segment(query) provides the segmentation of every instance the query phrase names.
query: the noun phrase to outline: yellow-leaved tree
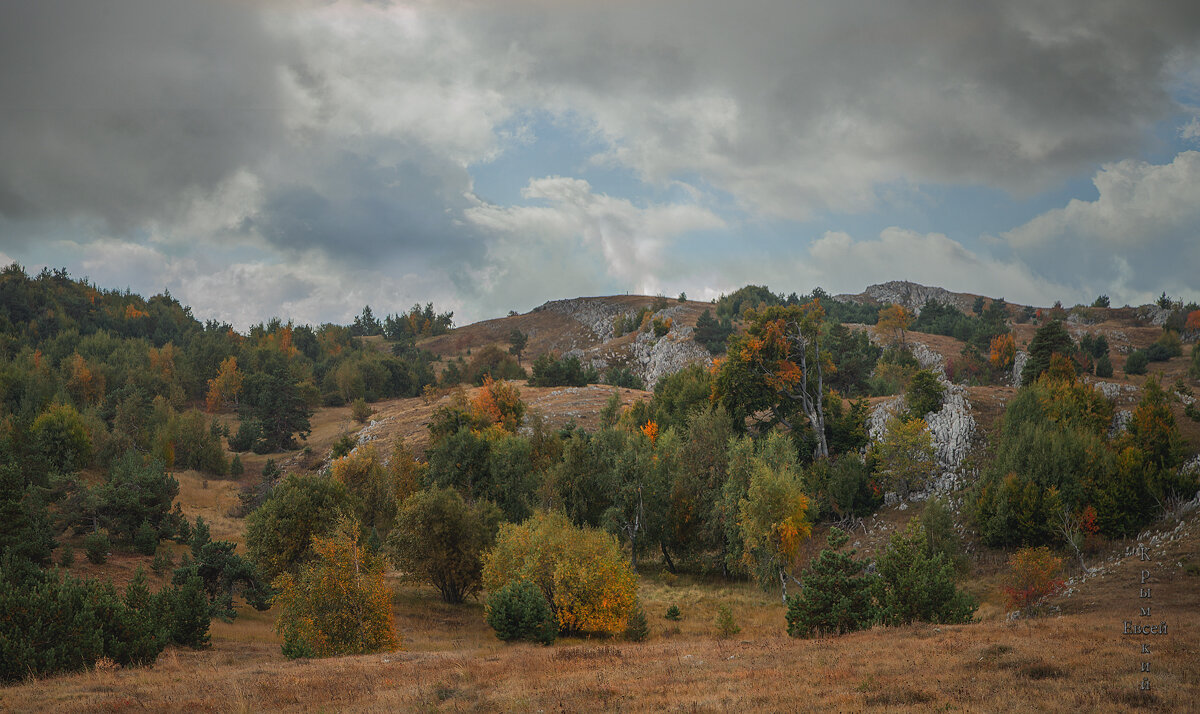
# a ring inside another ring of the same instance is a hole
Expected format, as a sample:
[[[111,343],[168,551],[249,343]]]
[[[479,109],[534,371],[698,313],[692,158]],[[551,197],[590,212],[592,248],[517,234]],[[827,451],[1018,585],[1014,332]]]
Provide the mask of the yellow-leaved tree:
[[[903,345],[905,341],[905,331],[914,319],[912,313],[900,305],[894,304],[880,310],[878,320],[874,330],[881,339],[889,340],[891,344],[898,344]]]
[[[402,442],[399,442],[390,462],[385,466],[374,445],[369,444],[358,448],[352,453],[334,460],[330,468],[331,477],[346,485],[348,491],[358,499],[357,510],[359,520],[369,532],[374,527],[381,539],[386,538],[394,523],[398,505],[417,490],[416,465]]]
[[[563,514],[538,512],[521,524],[507,524],[501,527],[494,547],[484,556],[483,583],[486,590],[494,592],[513,582],[528,581],[539,587],[554,611],[560,631],[567,633],[602,633],[615,635],[624,631],[630,614],[637,602],[637,583],[635,574],[612,535],[597,529],[575,527]]]
[[[796,562],[801,544],[811,535],[811,524],[807,517],[809,500],[803,491],[801,480],[791,465],[775,468],[759,458],[753,466],[746,497],[739,501],[739,527],[744,545],[743,561],[756,572],[764,585],[777,577],[780,581],[782,600],[787,602],[787,581]]]
[[[206,410],[211,413],[230,407],[236,408],[243,385],[243,375],[238,369],[236,356],[229,356],[221,363],[216,376],[208,381],[208,391],[206,395]]]
[[[384,559],[360,543],[358,523],[343,516],[328,537],[314,537],[312,547],[316,559],[300,568],[298,574],[284,573],[272,583],[278,594],[272,603],[278,607],[276,630],[283,638],[283,654],[288,657],[316,657],[385,651],[397,648],[401,645],[392,620],[392,594],[384,580]]]
[[[878,465],[877,471],[883,482],[885,488],[896,491],[901,499],[906,498],[911,491],[924,489],[938,473],[936,454],[928,427],[924,419],[914,418],[905,420],[898,417],[892,417],[887,424],[883,437],[872,447],[871,452]]]

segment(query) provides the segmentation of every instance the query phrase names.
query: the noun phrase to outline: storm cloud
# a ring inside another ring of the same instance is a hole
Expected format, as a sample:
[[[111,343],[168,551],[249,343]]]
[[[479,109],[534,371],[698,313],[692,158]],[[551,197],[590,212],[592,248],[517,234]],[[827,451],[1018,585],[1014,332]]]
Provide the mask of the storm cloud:
[[[782,289],[861,285],[907,267],[932,279],[970,273],[1004,277],[1030,302],[1105,290],[1137,300],[1158,284],[1188,287],[1181,262],[1146,257],[1195,249],[1197,177],[1188,150],[1200,110],[1200,6],[1193,2],[935,3],[920,0],[821,2],[670,0],[655,3],[518,0],[502,3],[466,1],[324,2],[129,0],[101,3],[49,0],[0,8],[0,251],[30,265],[51,264],[151,293],[165,287],[204,313],[244,322],[278,313],[304,321],[345,320],[368,300],[383,312],[430,298],[456,309],[461,320],[488,317],[581,290],[689,290],[695,297],[771,279]],[[844,229],[845,217],[869,216],[882,225],[900,204],[929,204],[929,187],[995,191],[993,224],[974,239],[894,226],[873,237]],[[1033,217],[1003,210],[1089,180],[1095,187]],[[477,195],[476,175],[490,165],[508,170],[509,201]],[[793,241],[762,239],[762,225],[785,226]],[[1107,251],[1065,267],[1064,257],[1093,247]],[[538,154],[573,142],[570,158]],[[1118,217],[1151,208],[1135,226]]]

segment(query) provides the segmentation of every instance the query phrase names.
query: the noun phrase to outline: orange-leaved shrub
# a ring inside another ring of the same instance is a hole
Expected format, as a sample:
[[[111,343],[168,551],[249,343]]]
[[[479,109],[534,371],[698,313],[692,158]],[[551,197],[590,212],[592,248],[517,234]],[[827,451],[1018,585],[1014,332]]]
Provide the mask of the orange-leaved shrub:
[[[1043,599],[1058,592],[1063,588],[1064,582],[1058,575],[1063,561],[1044,546],[1035,548],[1022,548],[1011,555],[1008,562],[1009,570],[1003,590],[1009,607],[1022,610],[1027,615],[1036,613]]]

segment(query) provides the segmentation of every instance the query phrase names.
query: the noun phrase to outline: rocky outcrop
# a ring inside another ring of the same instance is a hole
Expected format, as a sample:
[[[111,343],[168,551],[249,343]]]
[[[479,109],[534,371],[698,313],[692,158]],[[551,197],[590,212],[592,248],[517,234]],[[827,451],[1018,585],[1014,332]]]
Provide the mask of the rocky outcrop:
[[[970,313],[973,307],[974,297],[963,294],[951,292],[939,287],[930,287],[907,281],[892,281],[869,286],[861,296],[839,295],[834,298],[843,302],[859,300],[864,296],[874,301],[901,305],[915,314],[919,314],[921,309],[930,300],[947,305],[951,305],[966,313]]]
[[[667,335],[657,338],[650,332],[639,333],[631,348],[630,365],[645,383],[647,389],[653,389],[658,380],[697,362],[707,364],[711,363],[710,353],[690,338],[691,327],[673,328]]]
[[[1012,371],[1012,385],[1020,387],[1024,368],[1028,360],[1029,354],[1024,351],[1019,351],[1015,353]]]
[[[1135,311],[1135,316],[1140,320],[1146,321],[1155,326],[1164,326],[1173,312],[1171,309],[1163,308],[1157,305],[1149,304],[1140,306]]]
[[[941,356],[922,343],[912,342],[910,347],[921,366],[934,371],[945,390],[942,408],[924,415],[931,437],[939,470],[941,475],[927,492],[909,494],[912,499],[923,499],[931,493],[943,493],[955,489],[961,481],[963,464],[969,451],[976,427],[966,389],[947,380],[943,373]],[[868,418],[868,432],[871,443],[883,437],[888,422],[892,416],[902,414],[907,408],[904,397],[900,396],[875,406]]]
[[[1127,431],[1129,423],[1132,417],[1132,412],[1129,410],[1117,410],[1114,414],[1107,436],[1110,440],[1118,437]]]
[[[604,298],[577,298],[547,302],[534,309],[533,312],[544,311],[557,312],[575,320],[592,332],[599,341],[607,341],[613,338],[613,322],[617,316],[628,311],[622,307],[614,304]]]
[[[692,339],[693,328],[678,324],[687,307],[679,304],[672,304],[654,313],[652,317],[659,320],[672,320],[674,324],[666,335],[657,338],[651,331],[638,332],[631,344],[614,346],[604,344],[614,339],[614,321],[619,315],[634,317],[638,312],[625,306],[612,304],[604,298],[577,298],[547,302],[534,311],[551,311],[571,317],[591,332],[603,344],[589,349],[576,347],[563,353],[566,357],[577,356],[601,372],[614,365],[627,366],[644,381],[647,389],[652,389],[659,379],[696,362],[711,363],[711,354]]]
[[[1139,388],[1135,385],[1101,381],[1097,381],[1092,385],[1094,389],[1110,400],[1116,401],[1127,395],[1137,394]]]
[[[970,412],[970,406],[964,387],[945,383],[947,390],[941,410],[926,415],[926,420],[932,437],[939,464],[944,476],[949,476],[953,479],[961,467],[968,453],[971,441],[976,429],[976,424]]]

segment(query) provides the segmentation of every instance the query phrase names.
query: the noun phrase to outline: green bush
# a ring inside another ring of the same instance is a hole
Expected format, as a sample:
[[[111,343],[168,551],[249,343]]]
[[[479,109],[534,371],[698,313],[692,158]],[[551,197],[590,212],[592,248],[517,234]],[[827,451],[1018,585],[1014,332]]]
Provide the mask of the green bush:
[[[312,558],[312,537],[326,535],[336,522],[340,514],[355,513],[356,501],[342,482],[324,476],[290,474],[274,487],[263,504],[247,517],[245,539],[249,554],[269,579],[295,568]]]
[[[133,541],[142,523],[147,522],[157,531],[172,532],[175,526],[173,522],[176,518],[171,511],[173,502],[179,491],[179,483],[167,473],[162,462],[153,458],[146,458],[134,451],[129,451],[112,465],[107,481],[96,490],[99,514],[102,524],[109,528],[115,537],[125,541]]]
[[[73,547],[68,543],[64,543],[59,554],[59,565],[61,568],[68,569],[74,565],[75,559],[75,552]]]
[[[559,359],[548,353],[544,353],[535,360],[532,367],[532,373],[529,379],[528,385],[542,387],[569,386],[584,386],[598,381],[597,371],[589,367],[584,367],[578,356],[570,356]]]
[[[630,613],[624,634],[626,640],[634,642],[641,642],[647,639],[649,635],[649,629],[647,619],[643,610],[639,602]]]
[[[179,645],[197,649],[205,647],[209,644],[210,637],[209,630],[211,622],[211,606],[205,590],[203,581],[199,575],[193,573],[184,579],[182,584],[171,590],[170,604],[171,608],[171,641]]]
[[[873,582],[880,620],[886,625],[900,625],[918,621],[934,623],[963,623],[971,621],[976,607],[975,600],[955,587],[954,564],[940,552],[931,555],[927,536],[923,527],[914,521],[903,533],[893,534],[887,547],[877,560],[878,578]]]
[[[60,404],[50,407],[35,419],[29,431],[30,444],[34,458],[44,473],[70,474],[85,467],[92,461],[92,444],[82,417],[74,407]]]
[[[1125,363],[1124,370],[1126,375],[1140,375],[1145,374],[1150,360],[1146,352],[1141,350],[1137,350],[1129,354]]]
[[[1097,377],[1106,378],[1112,378],[1114,373],[1113,366],[1110,358],[1106,352],[1098,358],[1095,365],[1095,373]]]
[[[219,475],[225,474],[229,468],[221,445],[220,434],[199,410],[192,409],[182,413],[172,412],[155,434],[155,454],[172,468],[185,470],[192,469]]]
[[[1182,356],[1183,352],[1182,342],[1178,332],[1174,330],[1165,330],[1153,345],[1161,348],[1167,359]]]
[[[1029,345],[1027,361],[1022,371],[1022,385],[1030,385],[1043,373],[1049,368],[1052,355],[1057,354],[1067,357],[1073,356],[1077,347],[1060,320],[1052,320],[1038,329]]]
[[[161,575],[174,567],[174,561],[170,554],[169,550],[165,548],[159,548],[155,554],[154,558],[151,565],[151,569],[157,574]]]
[[[262,428],[261,423],[254,419],[245,419],[240,423],[235,435],[228,439],[229,446],[232,451],[239,452],[246,452],[251,450],[254,446],[262,437]]]
[[[365,424],[370,418],[374,414],[374,410],[370,407],[364,399],[360,397],[353,400],[351,404],[351,416],[354,421],[361,424]]]
[[[613,367],[606,371],[603,377],[603,382],[612,386],[617,387],[641,390],[645,390],[645,385],[642,379],[628,367]]]
[[[147,520],[143,520],[141,524],[134,535],[133,542],[137,551],[143,555],[149,556],[154,555],[158,545],[159,539],[159,535],[156,529]]]
[[[549,645],[557,638],[557,625],[551,608],[540,588],[525,579],[511,582],[489,596],[486,603],[487,621],[499,639],[505,641],[526,640]]]
[[[912,418],[924,418],[927,413],[940,411],[943,401],[945,389],[940,383],[934,373],[928,370],[919,370],[913,375],[906,392],[906,400],[909,407],[909,413]]]
[[[41,676],[90,668],[102,657],[107,657],[124,666],[151,664],[167,643],[168,614],[162,607],[163,599],[149,595],[143,575],[135,576],[122,598],[110,583],[99,583],[42,571],[20,572],[8,562],[0,564],[0,658],[0,682],[12,683],[31,675]]]
[[[230,463],[230,467],[229,472],[232,477],[241,477],[244,472],[244,467],[239,455],[235,454]]]
[[[734,617],[730,605],[723,604],[718,607],[718,611],[714,620],[714,624],[719,638],[726,639],[740,632],[741,630]]]
[[[681,620],[681,613],[680,608],[676,605],[672,605],[667,608],[665,615],[665,618],[669,620],[676,621]]]
[[[84,537],[84,547],[86,556],[89,561],[94,564],[102,564],[106,562],[108,554],[111,548],[111,543],[105,531],[96,531]]]
[[[824,634],[842,634],[866,628],[875,620],[877,613],[872,601],[872,586],[870,578],[863,574],[864,563],[853,558],[855,551],[836,552],[849,538],[838,528],[832,527],[827,538],[828,548],[821,551],[802,577],[803,589],[800,594],[789,598],[786,618],[788,635],[795,637],[808,637]]]
[[[490,502],[481,500],[468,505],[456,489],[433,486],[412,495],[400,506],[393,529],[387,540],[387,551],[396,565],[412,579],[433,583],[446,603],[459,603],[479,590],[482,571],[482,555],[494,542],[501,515],[499,509]]]

